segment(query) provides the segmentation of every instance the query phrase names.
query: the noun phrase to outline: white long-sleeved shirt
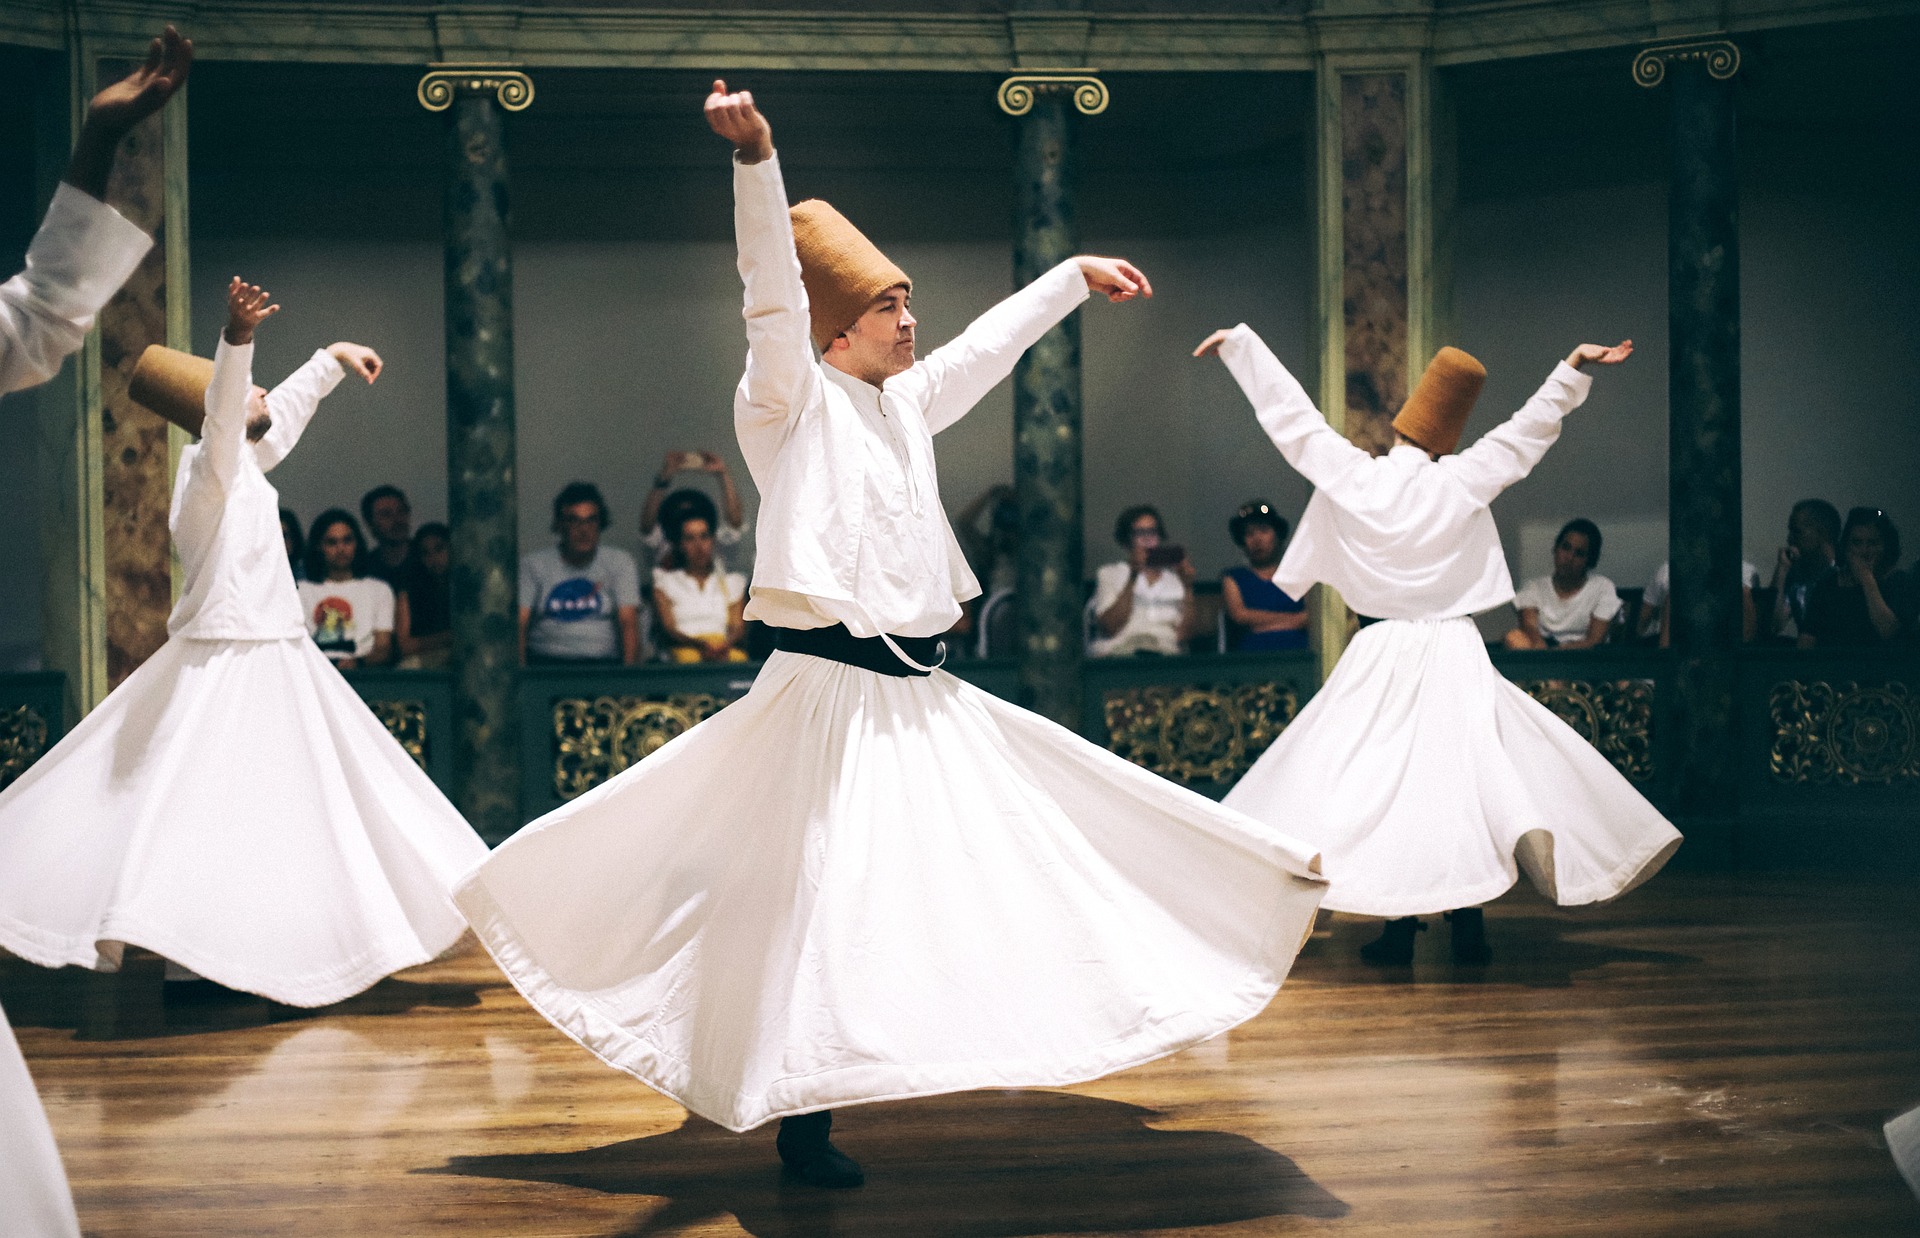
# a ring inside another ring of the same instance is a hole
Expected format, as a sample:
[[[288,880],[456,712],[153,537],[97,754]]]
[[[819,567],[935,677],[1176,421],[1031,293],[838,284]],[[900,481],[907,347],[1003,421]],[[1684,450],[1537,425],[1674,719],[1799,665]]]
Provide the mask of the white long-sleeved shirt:
[[[1462,452],[1435,460],[1418,447],[1398,445],[1383,457],[1373,457],[1331,428],[1296,380],[1252,330],[1241,323],[1221,345],[1220,356],[1253,405],[1260,424],[1288,462],[1316,488],[1272,582],[1294,598],[1319,581],[1334,587],[1357,613],[1384,619],[1440,619],[1474,614],[1510,602],[1515,592],[1489,504],[1499,493],[1528,474],[1559,436],[1562,418],[1586,399],[1592,378],[1562,363],[1518,413]]]
[[[779,627],[808,628],[844,623],[854,636],[935,636],[949,629],[961,615],[959,603],[980,593],[941,505],[931,436],[955,423],[1010,372],[1021,354],[1090,295],[1076,263],[1062,263],[975,320],[960,336],[877,388],[823,363],[810,338],[809,316],[778,159],[735,167],[736,226],[750,355],[735,400],[735,426],[743,454],[761,495],[753,589],[745,615]]]
[[[27,253],[25,269],[0,286],[0,394],[34,386],[56,374],[63,359],[81,345],[100,308],[127,279],[152,246],[151,237],[106,205],[63,181],[56,190],[50,208]]]
[[[181,453],[169,523],[184,570],[184,588],[168,622],[169,635],[188,639],[265,640],[306,636],[304,617],[287,559],[278,516],[279,496],[264,474],[291,452],[319,404],[344,376],[340,364],[322,349],[266,396],[273,427],[257,444],[246,440],[247,398],[251,388],[252,344],[232,346],[222,338],[217,350],[200,442]]]

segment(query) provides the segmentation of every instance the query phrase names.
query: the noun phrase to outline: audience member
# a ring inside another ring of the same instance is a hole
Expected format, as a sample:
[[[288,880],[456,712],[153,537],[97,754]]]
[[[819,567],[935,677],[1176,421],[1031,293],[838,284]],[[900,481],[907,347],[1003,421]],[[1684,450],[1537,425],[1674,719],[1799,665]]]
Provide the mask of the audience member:
[[[670,550],[670,539],[665,531],[662,507],[676,476],[682,473],[703,473],[717,477],[726,519],[713,525],[714,540],[720,548],[739,545],[745,531],[744,507],[727,465],[719,453],[699,451],[671,451],[666,454],[643,506],[640,527],[642,541],[658,563]],[[701,492],[682,489],[675,496]]]
[[[1815,587],[1835,571],[1842,526],[1840,512],[1830,503],[1818,498],[1801,500],[1791,508],[1786,545],[1779,550],[1772,582],[1773,601],[1768,618],[1769,635],[1796,638],[1805,628],[1808,602]]]
[[[450,584],[451,548],[449,527],[433,521],[420,527],[412,538],[412,557],[419,567],[409,593],[408,603],[396,622],[396,642],[403,659],[401,665],[408,669],[436,669],[449,665],[452,645]]]
[[[1089,643],[1089,653],[1097,658],[1138,653],[1180,654],[1191,632],[1194,616],[1192,581],[1194,570],[1182,547],[1166,544],[1164,526],[1158,511],[1150,505],[1137,505],[1122,511],[1115,525],[1115,540],[1128,552],[1125,561],[1104,565],[1098,570],[1092,608],[1100,635]]]
[[[304,567],[305,539],[296,514],[290,509],[282,507],[279,512],[283,541],[293,578],[297,582],[305,577]]]
[[[1523,650],[1592,648],[1603,641],[1622,604],[1612,581],[1592,571],[1601,558],[1602,534],[1594,523],[1583,518],[1569,521],[1557,535],[1553,549],[1553,574],[1526,582],[1512,602],[1519,615],[1519,626],[1507,634],[1506,647]]]
[[[1879,646],[1891,641],[1914,623],[1915,600],[1909,576],[1892,572],[1901,551],[1898,531],[1888,516],[1878,508],[1856,507],[1849,511],[1840,537],[1840,554],[1835,572],[1819,581],[1811,592],[1798,642],[1802,648],[1854,648]]]
[[[744,610],[747,582],[742,574],[728,571],[715,555],[717,511],[708,496],[696,491],[678,491],[662,506],[661,524],[668,549],[652,573],[654,606],[669,660],[685,663],[746,660]]]
[[[314,522],[306,542],[306,579],[296,583],[309,631],[317,646],[341,669],[385,665],[391,658],[394,621],[394,595],[388,584],[368,575],[368,550],[359,526],[350,512],[336,508],[323,512]]]
[[[523,662],[620,662],[631,666],[643,656],[637,563],[628,552],[599,544],[610,514],[598,487],[586,482],[572,482],[554,498],[554,528],[559,544],[523,555],[520,568],[520,643]]]
[[[1671,641],[1671,611],[1670,562],[1663,562],[1643,590],[1635,621],[1635,639],[1639,641],[1655,641],[1660,648],[1669,648]],[[1742,622],[1742,639],[1749,642],[1755,639],[1758,624],[1754,601],[1754,591],[1759,585],[1759,571],[1753,563],[1743,560],[1741,568]]]
[[[1303,601],[1294,599],[1272,583],[1289,531],[1288,522],[1263,500],[1244,504],[1229,523],[1229,532],[1249,562],[1229,569],[1222,577],[1222,602],[1229,625],[1230,647],[1236,651],[1262,651],[1307,648],[1309,618]]]

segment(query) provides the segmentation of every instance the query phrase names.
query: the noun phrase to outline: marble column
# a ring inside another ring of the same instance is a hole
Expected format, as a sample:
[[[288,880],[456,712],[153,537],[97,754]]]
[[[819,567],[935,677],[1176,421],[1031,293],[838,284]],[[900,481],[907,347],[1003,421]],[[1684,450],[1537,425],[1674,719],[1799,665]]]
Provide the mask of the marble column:
[[[1017,364],[1014,376],[1015,480],[1022,525],[1018,566],[1020,703],[1072,730],[1080,730],[1083,650],[1083,529],[1080,320],[1076,312],[1048,332]],[[1040,93],[1017,122],[1014,260],[1016,286],[1023,286],[1079,250],[1073,208],[1073,118],[1066,94],[1056,91]]]
[[[1736,117],[1733,75],[1739,65],[1737,48],[1722,42],[1647,51],[1636,62],[1635,71],[1645,83],[1649,55],[1660,55],[1670,106],[1669,268],[1670,552],[1672,591],[1672,647],[1677,660],[1674,700],[1675,805],[1684,817],[1728,820],[1737,813],[1737,654],[1742,640],[1739,302]]]
[[[421,102],[446,111],[444,282],[449,508],[452,543],[452,595],[457,804],[483,838],[497,844],[521,825],[517,710],[517,507],[508,172],[503,129],[503,79],[526,79],[493,67],[487,74],[433,73],[421,82]],[[515,97],[530,102],[531,87]]]

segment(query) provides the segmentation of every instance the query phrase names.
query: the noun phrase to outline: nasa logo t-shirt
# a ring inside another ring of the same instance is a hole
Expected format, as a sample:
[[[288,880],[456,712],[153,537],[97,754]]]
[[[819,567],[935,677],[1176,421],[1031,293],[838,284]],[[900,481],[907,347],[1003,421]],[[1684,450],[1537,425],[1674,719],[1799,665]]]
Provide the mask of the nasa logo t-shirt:
[[[371,653],[376,632],[393,629],[395,605],[393,592],[385,582],[368,577],[344,581],[296,582],[309,633],[322,651],[333,661],[364,657]]]
[[[601,546],[588,564],[577,567],[566,562],[556,546],[523,556],[520,577],[521,603],[531,611],[528,638],[529,653],[537,657],[590,660],[618,659],[620,652],[617,618],[620,607],[640,605],[637,565],[630,554],[617,548]]]

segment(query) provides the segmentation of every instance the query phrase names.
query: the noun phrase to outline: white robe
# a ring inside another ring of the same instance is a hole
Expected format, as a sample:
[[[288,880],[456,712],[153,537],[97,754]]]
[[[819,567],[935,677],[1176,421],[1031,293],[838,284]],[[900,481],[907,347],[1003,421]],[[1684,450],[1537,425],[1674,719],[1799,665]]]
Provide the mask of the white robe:
[[[342,1000],[397,970],[428,961],[458,941],[463,927],[448,890],[486,854],[484,844],[305,635],[278,524],[278,498],[263,469],[283,456],[341,371],[329,357],[315,357],[268,398],[279,424],[261,443],[249,444],[244,430],[252,348],[220,344],[201,444],[184,455],[172,530],[187,575],[166,644],[0,797],[0,945],[38,964],[114,969],[125,943],[150,949],[214,981],[292,1005],[317,1006]]]
[[[1050,1086],[1096,1077],[1202,1041],[1260,1012],[1275,993],[1311,925],[1321,892],[1313,851],[942,672],[904,679],[784,651],[769,660],[746,696],[619,776],[524,829],[495,852],[455,896],[504,972],[539,1011],[603,1060],[734,1131],[824,1107],[984,1087]],[[930,434],[955,421],[1011,369],[1020,353],[1087,295],[1076,268],[1057,269],[987,313],[959,338],[877,390],[822,365],[813,349],[777,162],[736,170],[736,210],[750,355],[735,414],[743,450],[763,495],[753,604],[748,610],[792,628],[843,622],[858,635],[940,633],[976,589],[939,503]]]
[[[1425,914],[1482,903],[1512,887],[1522,867],[1546,896],[1569,906],[1615,897],[1652,875],[1679,846],[1680,835],[1597,750],[1494,669],[1470,614],[1512,601],[1513,587],[1488,505],[1502,490],[1526,476],[1558,436],[1562,418],[1585,399],[1591,379],[1562,364],[1518,414],[1459,454],[1434,460],[1417,447],[1401,446],[1376,459],[1330,428],[1298,383],[1244,323],[1225,340],[1220,353],[1274,444],[1316,489],[1273,582],[1293,597],[1324,581],[1360,613],[1384,619],[1360,631],[1318,693],[1225,798],[1225,804],[1312,841],[1323,853],[1330,910],[1391,917]]]
[[[0,286],[0,394],[30,387],[50,378],[67,355],[79,348],[99,309],[133,272],[152,245],[151,237],[107,206],[63,181],[26,256],[26,269]],[[5,1016],[0,1011],[0,1233],[15,1238],[78,1238],[80,1231],[68,1184],[41,1103]]]

